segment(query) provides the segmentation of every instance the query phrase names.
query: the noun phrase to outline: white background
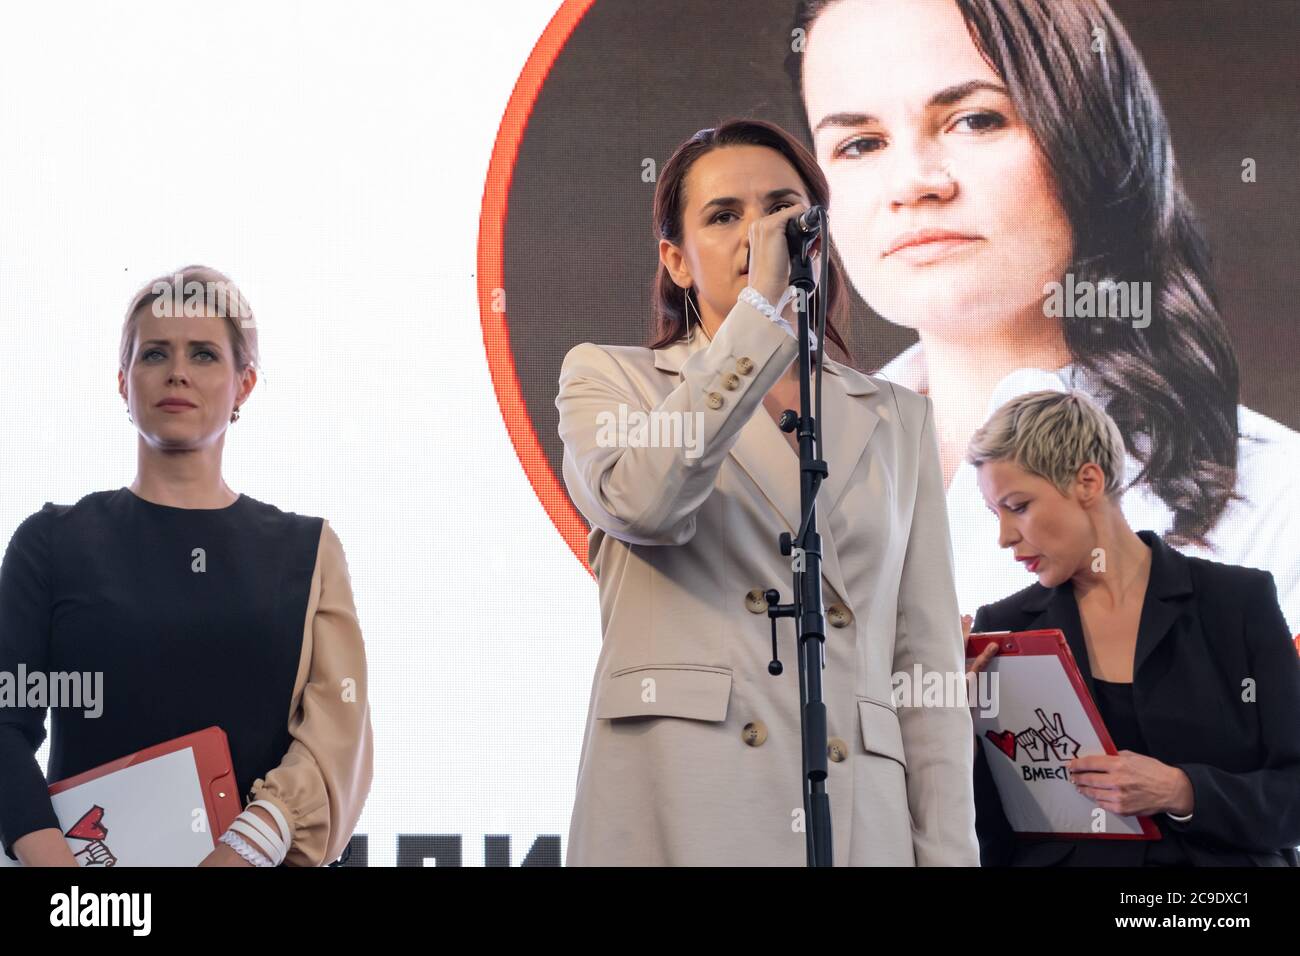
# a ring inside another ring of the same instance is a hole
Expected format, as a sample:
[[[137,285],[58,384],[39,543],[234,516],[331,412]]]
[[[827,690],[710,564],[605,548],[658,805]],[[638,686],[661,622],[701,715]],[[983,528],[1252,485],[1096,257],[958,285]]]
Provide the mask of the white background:
[[[539,834],[566,834],[599,631],[597,591],[536,500],[506,434],[486,366],[474,274],[483,184],[501,116],[526,58],[560,3],[554,1],[315,3],[220,2],[43,3],[6,6],[0,26],[0,299],[5,402],[0,418],[0,542],[44,502],[73,503],[87,493],[128,485],[135,473],[136,435],[115,386],[123,309],[140,284],[185,264],[201,262],[225,271],[241,286],[256,312],[264,374],[227,438],[224,473],[231,488],[286,510],[328,518],[344,543],[368,653],[376,751],[374,786],[357,832],[369,835],[370,865],[392,865],[397,833],[464,834],[464,864],[483,864],[483,834],[510,834],[515,865]]]

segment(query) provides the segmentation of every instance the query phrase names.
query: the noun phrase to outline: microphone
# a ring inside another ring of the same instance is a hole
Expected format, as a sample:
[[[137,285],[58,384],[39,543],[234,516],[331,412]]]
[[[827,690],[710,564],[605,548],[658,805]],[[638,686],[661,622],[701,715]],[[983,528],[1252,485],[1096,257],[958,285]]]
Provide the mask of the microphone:
[[[820,234],[823,213],[822,207],[815,205],[790,221],[801,235],[808,236]]]

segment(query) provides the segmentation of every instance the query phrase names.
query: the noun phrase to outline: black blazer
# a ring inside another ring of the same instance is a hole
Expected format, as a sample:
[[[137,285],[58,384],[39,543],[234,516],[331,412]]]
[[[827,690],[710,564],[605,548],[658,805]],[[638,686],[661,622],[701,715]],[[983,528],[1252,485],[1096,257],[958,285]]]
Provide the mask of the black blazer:
[[[1162,813],[1153,818],[1165,838],[1178,840],[1194,865],[1300,866],[1295,848],[1300,842],[1300,661],[1282,613],[1271,573],[1181,555],[1150,531],[1138,532],[1152,551],[1152,566],[1139,624],[1133,675],[1134,707],[1149,756],[1186,771],[1194,791],[1193,819],[1181,825]],[[1033,841],[1017,838],[1008,824],[981,746],[975,768],[976,823],[983,865],[1141,865],[1146,841]],[[1064,633],[1090,693],[1096,696],[1072,582],[1051,589],[1035,584],[1003,600],[980,608],[973,622],[973,631],[1017,631],[1058,628]]]

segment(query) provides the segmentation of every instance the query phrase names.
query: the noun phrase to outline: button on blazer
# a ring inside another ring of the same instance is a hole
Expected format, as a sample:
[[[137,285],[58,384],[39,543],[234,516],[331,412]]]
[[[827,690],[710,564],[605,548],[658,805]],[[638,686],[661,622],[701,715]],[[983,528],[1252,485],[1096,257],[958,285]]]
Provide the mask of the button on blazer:
[[[564,361],[557,400],[565,485],[590,526],[589,562],[599,582],[603,642],[593,682],[567,850],[568,864],[689,865],[802,865],[805,861],[797,658],[790,619],[778,624],[783,675],[767,673],[772,652],[764,589],[778,588],[783,604],[791,601],[791,560],[778,552],[778,534],[799,529],[799,459],[760,402],[797,356],[796,341],[750,305],[738,301],[711,342],[700,333],[659,350],[582,344]],[[830,744],[828,783],[836,865],[976,865],[970,718],[966,705],[895,708],[890,687],[895,672],[963,672],[964,663],[941,475],[930,400],[828,360],[823,375],[824,452],[830,470],[817,499],[827,623],[824,686]]]

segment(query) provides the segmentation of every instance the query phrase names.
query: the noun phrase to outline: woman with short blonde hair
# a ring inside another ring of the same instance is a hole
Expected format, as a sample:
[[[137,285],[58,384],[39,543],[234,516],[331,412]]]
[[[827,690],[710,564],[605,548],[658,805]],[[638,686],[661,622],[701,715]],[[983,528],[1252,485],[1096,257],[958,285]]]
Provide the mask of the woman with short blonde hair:
[[[1115,422],[1080,391],[1029,392],[1005,403],[973,436],[967,452],[985,501],[999,520],[999,539],[1039,582],[977,612],[972,629],[996,632],[1060,629],[1064,634],[1118,754],[1083,754],[1047,729],[1043,752],[1066,766],[1078,791],[1110,815],[1150,815],[1162,835],[1159,841],[1103,840],[1019,841],[1006,819],[990,763],[1014,758],[985,740],[977,756],[975,778],[978,835],[984,865],[1223,865],[1296,866],[1300,831],[1300,667],[1270,573],[1182,555],[1151,531],[1133,532],[1121,508],[1123,444]]]
[[[1087,462],[1095,462],[1104,474],[1104,492],[1110,496],[1120,495],[1124,454],[1123,438],[1115,422],[1083,392],[1074,390],[1068,392],[1044,391],[1027,394],[1000,407],[973,436],[968,448],[967,460],[977,468],[991,461],[1011,461],[1027,472],[1049,481],[1065,495],[1075,479],[1079,468]]]

